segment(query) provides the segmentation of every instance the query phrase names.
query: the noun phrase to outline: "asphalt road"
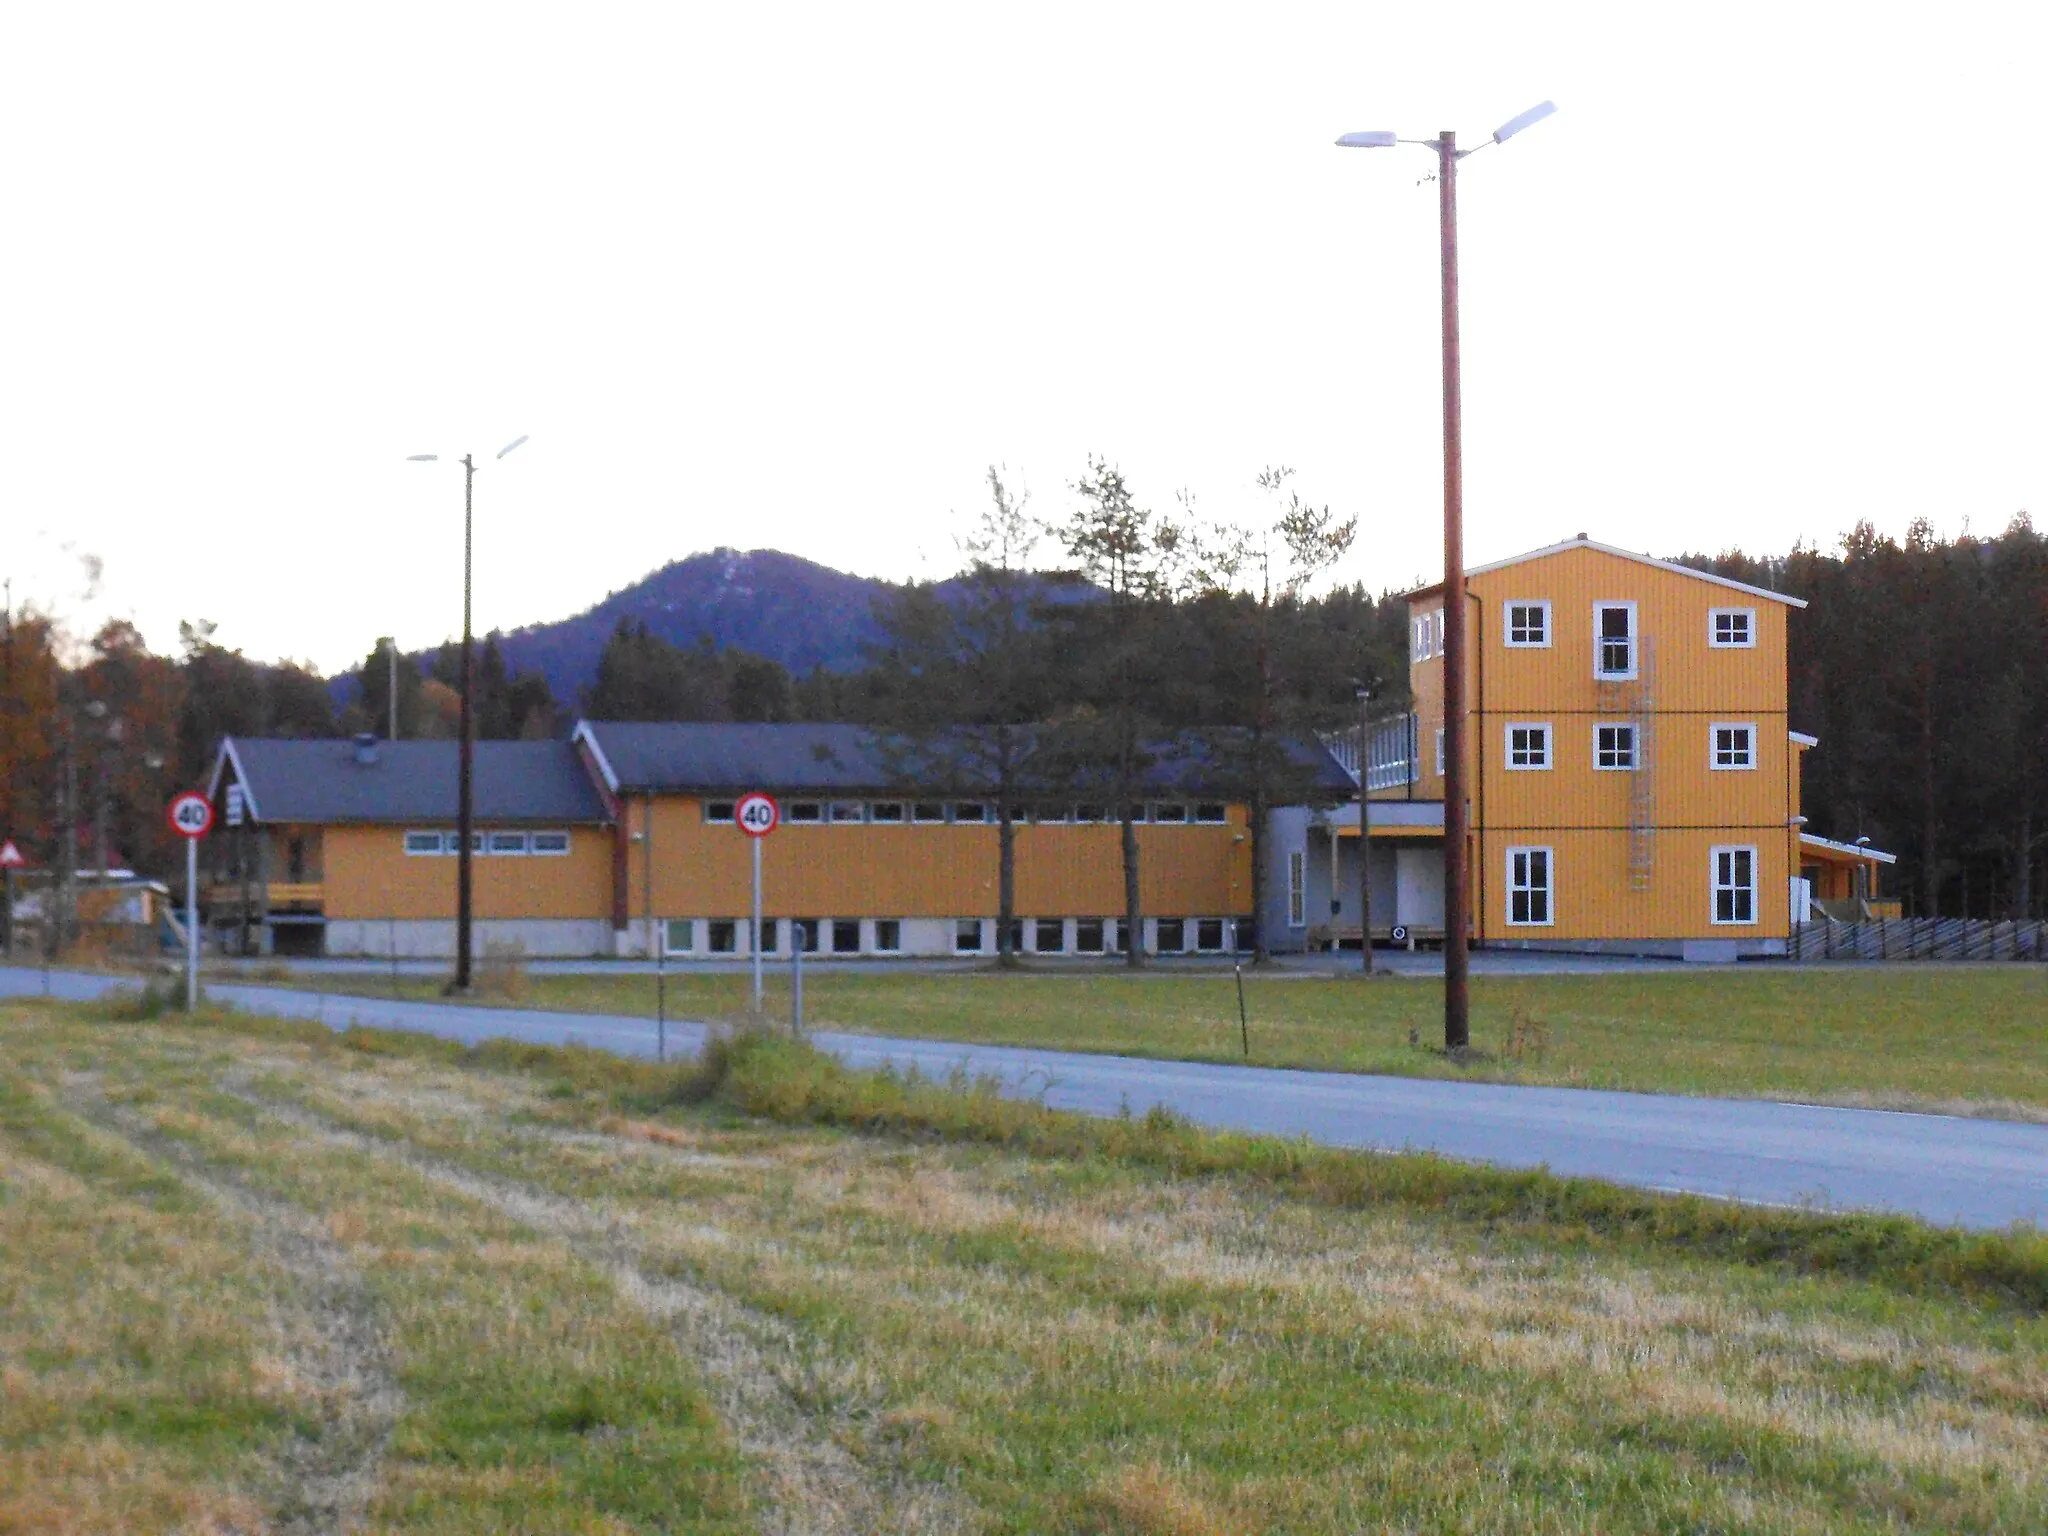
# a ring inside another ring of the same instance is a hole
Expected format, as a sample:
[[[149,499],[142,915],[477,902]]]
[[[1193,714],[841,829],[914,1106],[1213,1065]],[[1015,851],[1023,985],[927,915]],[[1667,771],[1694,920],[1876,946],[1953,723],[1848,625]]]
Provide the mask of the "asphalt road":
[[[1758,1203],[1894,1211],[1944,1225],[1994,1229],[2020,1221],[2048,1227],[2048,1125],[1764,1102],[1362,1076],[821,1033],[813,1041],[854,1068],[895,1064],[941,1078],[958,1068],[998,1079],[1006,1093],[1041,1097],[1052,1107],[1102,1115],[1162,1105],[1202,1125],[1381,1150],[1428,1149],[1455,1157]],[[471,1043],[490,1038],[582,1044],[640,1058],[655,1055],[657,1032],[652,1020],[318,994],[266,986],[215,983],[208,996],[246,1011],[316,1020],[338,1030],[354,1024],[416,1031]],[[83,974],[0,967],[0,994],[90,1000],[123,983]],[[700,1023],[673,1023],[666,1038],[670,1055],[695,1053],[707,1033]]]

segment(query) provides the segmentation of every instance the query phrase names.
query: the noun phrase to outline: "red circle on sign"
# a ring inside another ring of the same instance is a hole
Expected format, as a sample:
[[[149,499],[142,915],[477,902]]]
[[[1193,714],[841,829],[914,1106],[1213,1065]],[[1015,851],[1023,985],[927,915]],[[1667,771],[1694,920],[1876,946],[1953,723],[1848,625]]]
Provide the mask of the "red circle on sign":
[[[208,796],[196,791],[189,791],[176,796],[170,803],[167,816],[171,830],[179,836],[195,839],[205,836],[213,824],[214,815],[212,806]]]
[[[735,805],[735,820],[743,832],[752,837],[763,837],[773,832],[779,824],[779,806],[772,796],[761,792],[755,792],[742,797]]]

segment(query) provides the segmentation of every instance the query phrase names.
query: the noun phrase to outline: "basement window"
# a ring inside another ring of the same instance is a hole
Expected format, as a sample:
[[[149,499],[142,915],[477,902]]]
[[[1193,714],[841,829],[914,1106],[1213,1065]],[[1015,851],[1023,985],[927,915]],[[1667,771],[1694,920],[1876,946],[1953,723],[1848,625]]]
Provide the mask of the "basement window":
[[[1550,603],[1546,601],[1525,601],[1505,603],[1504,626],[1505,645],[1510,648],[1548,648],[1550,644]]]
[[[1755,610],[1751,608],[1717,608],[1709,611],[1709,645],[1714,648],[1755,648]]]
[[[856,919],[837,919],[831,923],[831,951],[836,954],[849,954],[858,953],[860,948],[860,922]]]
[[[705,802],[703,808],[703,818],[706,823],[715,824],[733,824],[736,802],[727,800]]]
[[[664,923],[664,938],[665,952],[672,955],[692,953],[695,941],[695,921],[691,919],[670,919]]]
[[[855,801],[831,802],[829,809],[830,821],[835,824],[858,824],[865,820],[863,803]]]
[[[407,831],[404,835],[404,850],[407,855],[440,855],[443,851],[443,834],[437,831]]]
[[[1635,744],[1635,727],[1625,724],[1601,724],[1595,726],[1594,753],[1594,766],[1597,771],[1631,771],[1636,767]]]
[[[954,945],[956,952],[965,953],[979,953],[982,948],[982,925],[980,919],[956,919]]]
[[[1034,951],[1043,954],[1055,954],[1064,951],[1064,920],[1039,918],[1034,923]]]
[[[1752,769],[1756,766],[1754,748],[1755,727],[1747,723],[1715,723],[1712,727],[1712,767],[1717,770],[1737,770]]]
[[[531,852],[537,856],[566,856],[570,850],[570,834],[565,831],[537,831],[531,834]]]
[[[1102,954],[1105,947],[1105,922],[1101,919],[1079,919],[1075,928],[1075,949],[1077,953]]]
[[[493,855],[525,855],[528,851],[528,836],[523,832],[506,832],[501,831],[489,833],[488,850]]]
[[[707,950],[715,954],[732,954],[737,952],[737,939],[738,925],[735,920],[713,920],[707,921]]]
[[[820,947],[820,920],[814,919],[790,919],[788,925],[791,931],[792,953],[799,945],[803,953],[817,953]]]
[[[1713,880],[1713,922],[1718,925],[1747,925],[1756,922],[1755,880],[1756,850],[1753,846],[1722,846],[1711,849]]]
[[[1507,850],[1508,924],[1512,926],[1549,926],[1552,922],[1552,850],[1547,847],[1514,847]]]
[[[906,820],[906,806],[901,802],[875,802],[869,808],[869,821],[873,823],[894,825],[901,824]]]
[[[899,953],[902,948],[900,919],[877,919],[874,924],[874,950],[879,953]]]
[[[991,807],[981,802],[957,802],[952,806],[951,817],[955,825],[982,824],[995,820]]]
[[[1162,954],[1183,952],[1186,948],[1185,923],[1181,918],[1160,919],[1157,924],[1157,951]]]
[[[1214,918],[1205,918],[1196,921],[1196,950],[1201,953],[1222,953],[1225,947],[1225,920]]]
[[[1507,767],[1511,770],[1547,770],[1552,766],[1550,725],[1546,723],[1524,722],[1508,724],[1507,729]]]
[[[946,820],[946,808],[943,802],[918,802],[913,804],[911,814],[912,821],[917,824],[940,824]]]
[[[824,808],[822,802],[812,801],[792,801],[784,808],[784,818],[792,824],[817,825],[824,821]]]

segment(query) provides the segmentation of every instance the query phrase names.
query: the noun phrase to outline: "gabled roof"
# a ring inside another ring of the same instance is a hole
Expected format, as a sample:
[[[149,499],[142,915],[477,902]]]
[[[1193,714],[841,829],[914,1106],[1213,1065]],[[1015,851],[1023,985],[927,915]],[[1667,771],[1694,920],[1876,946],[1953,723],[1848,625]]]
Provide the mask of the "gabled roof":
[[[223,742],[209,789],[216,801],[230,778],[243,785],[252,820],[267,823],[452,823],[458,815],[458,749],[456,741],[379,741],[369,744],[370,762],[358,761],[358,743],[349,739],[230,738]],[[474,806],[479,823],[602,823],[608,820],[601,797],[568,742],[486,741],[475,743]]]
[[[987,794],[993,787],[974,768],[982,753],[952,750],[943,742],[921,746],[865,727],[839,724],[769,724],[698,722],[638,723],[585,721],[578,724],[572,741],[586,749],[612,794],[742,792],[758,789],[779,794],[898,793],[919,788],[933,794]],[[1154,761],[1143,777],[1147,792],[1170,794],[1220,793],[1214,755],[1193,741],[1154,749]],[[1342,795],[1353,792],[1353,781],[1319,743],[1289,741],[1284,747],[1313,776],[1317,787]],[[1047,793],[1064,793],[1072,787],[1047,785]]]
[[[1739,582],[1691,567],[1580,537],[1465,570],[1467,579],[1576,549],[1584,549],[1608,555],[1801,609],[1808,606],[1804,599]],[[1404,594],[1411,600],[1441,592],[1443,583],[1439,582]]]

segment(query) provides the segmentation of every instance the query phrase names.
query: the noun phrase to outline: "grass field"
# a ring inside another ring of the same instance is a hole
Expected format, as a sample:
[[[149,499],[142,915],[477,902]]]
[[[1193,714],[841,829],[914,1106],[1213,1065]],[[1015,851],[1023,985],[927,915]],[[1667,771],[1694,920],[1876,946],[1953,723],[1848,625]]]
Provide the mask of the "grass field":
[[[1734,1210],[1447,1166],[1241,1142],[1158,1121],[1084,1122],[979,1094],[852,1076],[785,1042],[741,1041],[704,1067],[661,1070],[579,1052],[353,1035],[247,1020],[130,1024],[96,1011],[12,1005],[0,1024],[0,1532],[332,1530],[1097,1532],[2030,1530],[2048,1528],[2048,1257],[2038,1239],[1949,1237],[1893,1221]]]
[[[1249,1059],[1258,1064],[1828,1103],[2048,1120],[2048,967],[1919,966],[1830,970],[1749,967],[1670,973],[1481,977],[1472,982],[1472,1039],[1484,1059],[1460,1065],[1427,1048],[1441,1039],[1441,985],[1422,979],[1359,980],[1297,975],[1247,977]],[[1227,971],[1148,974],[850,972],[820,968],[806,976],[806,1013],[815,1028],[1203,1060],[1243,1060],[1234,981]],[[524,1006],[648,1016],[656,1009],[653,978],[624,975],[517,975],[509,989]],[[667,983],[670,1016],[735,1020],[746,1014],[750,983],[742,973],[671,975]],[[392,991],[385,978],[353,974],[317,982],[335,990]],[[767,997],[770,1017],[788,1018],[787,979],[777,976]],[[405,977],[396,989],[421,999],[438,995],[437,983]]]

